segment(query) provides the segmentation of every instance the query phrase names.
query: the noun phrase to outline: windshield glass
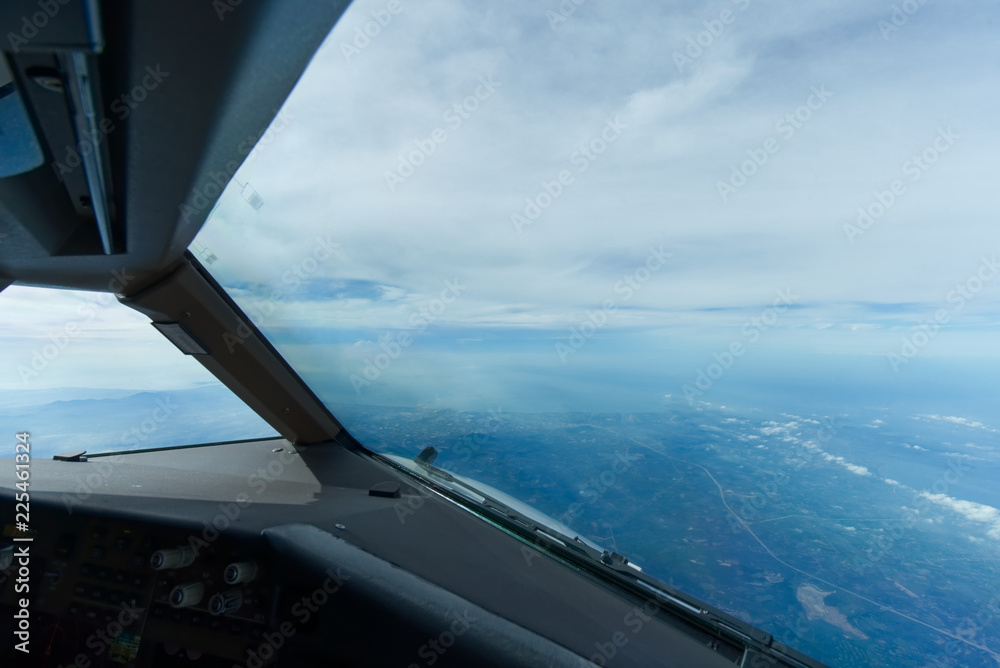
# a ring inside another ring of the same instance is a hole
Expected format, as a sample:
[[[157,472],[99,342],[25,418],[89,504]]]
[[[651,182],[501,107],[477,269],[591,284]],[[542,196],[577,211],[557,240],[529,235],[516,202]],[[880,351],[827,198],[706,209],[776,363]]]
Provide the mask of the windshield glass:
[[[29,432],[34,456],[45,457],[82,448],[90,453],[117,452],[277,436],[272,428],[191,357],[187,358],[151,326],[148,318],[120,304],[112,294],[14,286],[0,292],[0,368],[5,372],[0,382],[0,424],[8,435]]]
[[[408,458],[433,445],[438,465],[519,498],[656,576],[832,665],[993,666],[1000,657],[1000,526],[998,386],[998,206],[992,183],[998,149],[996,6],[984,3],[763,2],[407,2],[355,1],[223,195],[192,250],[355,438],[379,452]]]

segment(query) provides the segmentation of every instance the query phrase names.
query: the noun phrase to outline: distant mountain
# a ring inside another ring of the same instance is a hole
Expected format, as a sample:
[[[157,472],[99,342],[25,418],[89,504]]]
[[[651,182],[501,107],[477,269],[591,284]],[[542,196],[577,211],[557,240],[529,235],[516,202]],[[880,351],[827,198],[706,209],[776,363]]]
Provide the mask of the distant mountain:
[[[11,435],[22,430],[30,433],[34,456],[50,456],[67,450],[84,449],[93,452],[120,451],[275,436],[274,430],[224,386],[211,386],[191,389],[154,392],[76,388],[61,390],[0,393],[0,430]]]
[[[138,390],[98,388],[61,388],[57,389],[0,390],[0,410],[8,408],[43,405],[58,400],[91,399],[115,399],[125,397],[138,392]]]

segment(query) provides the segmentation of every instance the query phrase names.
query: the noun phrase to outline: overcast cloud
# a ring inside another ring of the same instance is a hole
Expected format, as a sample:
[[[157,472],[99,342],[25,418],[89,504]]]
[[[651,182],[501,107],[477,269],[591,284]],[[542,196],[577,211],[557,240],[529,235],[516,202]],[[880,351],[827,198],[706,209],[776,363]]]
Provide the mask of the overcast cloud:
[[[387,372],[405,386],[444,366],[467,365],[469,386],[497,382],[499,395],[516,387],[515,380],[490,382],[486,367],[538,369],[640,370],[654,358],[672,379],[656,391],[676,391],[713,358],[696,355],[745,339],[744,324],[770,307],[782,289],[795,301],[760,338],[760,349],[871,357],[870,373],[892,374],[884,357],[943,308],[949,319],[919,351],[919,358],[996,358],[997,291],[992,258],[1000,251],[995,190],[998,102],[994,6],[973,2],[928,3],[893,24],[893,3],[846,1],[795,4],[749,0],[706,2],[584,2],[563,18],[557,2],[406,1],[374,38],[359,37],[388,2],[363,0],[354,4],[320,50],[286,105],[283,120],[250,156],[197,241],[218,257],[210,268],[251,313],[267,311],[257,322],[306,377],[348,389],[347,378],[380,350],[379,339],[408,330],[422,353],[405,355]],[[610,298],[617,309],[568,363],[554,349]],[[670,257],[630,294],[620,286],[658,250]],[[461,291],[429,324],[415,316],[432,305],[452,281]],[[239,195],[246,182],[264,199],[257,211]],[[532,207],[546,202],[546,185],[560,194],[532,221]],[[856,227],[859,206],[875,213],[866,229]],[[466,385],[447,373],[439,382]],[[593,141],[593,161],[580,151]],[[30,326],[21,336],[45,336]]]

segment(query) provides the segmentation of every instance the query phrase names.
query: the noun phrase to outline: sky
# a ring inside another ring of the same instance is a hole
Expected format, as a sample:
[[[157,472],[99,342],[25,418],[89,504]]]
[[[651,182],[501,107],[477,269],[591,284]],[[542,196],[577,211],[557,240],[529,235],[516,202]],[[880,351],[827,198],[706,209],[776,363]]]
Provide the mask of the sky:
[[[112,294],[50,289],[13,285],[0,293],[0,366],[3,370],[0,391],[41,393],[66,388],[145,390],[168,390],[187,389],[218,382],[200,365],[184,357],[150,325],[148,317],[120,304]]]
[[[646,398],[679,395],[736,342],[746,351],[718,385],[768,372],[777,384],[809,367],[807,379],[856,365],[856,382],[896,391],[914,384],[941,383],[957,363],[967,372],[999,361],[991,338],[997,319],[995,199],[989,195],[997,130],[995,11],[974,3],[930,4],[894,19],[891,3],[827,2],[789,9],[786,3],[740,2],[703,3],[595,3],[567,4],[442,2],[402,3],[394,15],[380,2],[355,3],[318,53],[269,134],[250,158],[197,241],[217,258],[210,268],[306,378],[336,402],[363,400],[479,408],[525,395],[573,394],[558,408],[578,406],[584,396]],[[393,346],[402,332],[413,340],[371,384],[346,383]],[[239,194],[247,183],[265,204],[255,211]]]
[[[958,394],[997,389],[988,370],[1000,365],[993,334],[998,319],[996,198],[992,195],[998,134],[996,8],[976,2],[926,3],[894,15],[893,3],[816,2],[801,6],[758,0],[703,2],[389,2],[364,0],[351,7],[317,54],[271,128],[245,162],[192,248],[279,349],[333,407],[352,401],[482,409],[500,404],[571,409],[585,404],[654,407],[666,397],[711,401],[725,389],[754,393],[754,383],[797,395],[808,382],[875,389],[885,395],[947,386]],[[66,296],[14,286],[0,295],[0,330],[6,343],[4,388],[84,386],[102,369],[102,385],[127,388],[133,364],[149,359],[150,336],[125,350],[146,323],[115,303],[90,320],[55,375],[24,380],[16,370],[68,318],[54,307]],[[205,380],[200,369],[174,366],[156,383],[192,387]],[[105,364],[110,353],[125,364]]]

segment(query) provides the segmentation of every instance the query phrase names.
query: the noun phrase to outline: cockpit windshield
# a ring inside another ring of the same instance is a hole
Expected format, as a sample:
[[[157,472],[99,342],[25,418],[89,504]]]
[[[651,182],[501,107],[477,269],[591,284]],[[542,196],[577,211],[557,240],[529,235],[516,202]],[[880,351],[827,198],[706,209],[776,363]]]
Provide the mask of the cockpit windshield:
[[[436,466],[519,499],[651,574],[831,665],[994,666],[1000,658],[1000,522],[997,322],[1000,304],[995,157],[999,150],[996,7],[987,3],[768,2],[761,0],[705,2],[508,2],[360,0],[344,15],[265,134],[246,143],[246,156],[191,250],[352,435],[378,453],[408,459],[433,446]]]

